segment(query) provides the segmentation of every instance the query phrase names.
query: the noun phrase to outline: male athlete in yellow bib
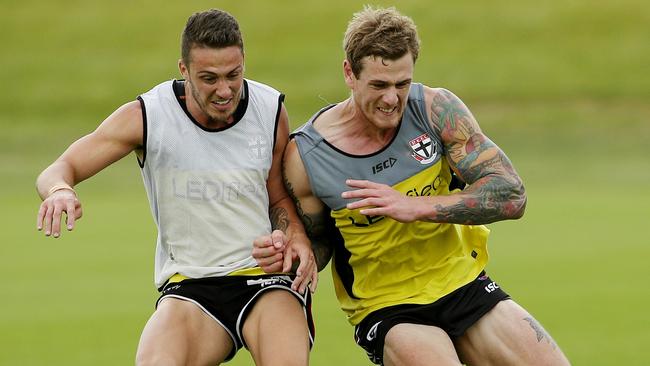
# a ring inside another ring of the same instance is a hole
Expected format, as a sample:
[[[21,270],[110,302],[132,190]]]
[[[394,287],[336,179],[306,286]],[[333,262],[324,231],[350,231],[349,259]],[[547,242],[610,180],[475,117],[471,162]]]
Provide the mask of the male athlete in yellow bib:
[[[284,165],[285,184],[296,202],[322,270],[333,252],[332,271],[337,297],[351,324],[355,326],[355,339],[374,363],[389,365],[567,365],[568,361],[550,336],[530,314],[515,302],[486,275],[488,230],[483,224],[522,217],[527,199],[522,181],[502,150],[487,138],[464,103],[448,90],[428,87],[412,81],[414,66],[419,50],[419,41],[413,21],[392,9],[366,9],[354,15],[345,34],[343,72],[352,96],[342,102],[323,108],[295,132],[285,152]],[[279,269],[278,251],[265,240],[257,240],[253,255],[266,271]]]

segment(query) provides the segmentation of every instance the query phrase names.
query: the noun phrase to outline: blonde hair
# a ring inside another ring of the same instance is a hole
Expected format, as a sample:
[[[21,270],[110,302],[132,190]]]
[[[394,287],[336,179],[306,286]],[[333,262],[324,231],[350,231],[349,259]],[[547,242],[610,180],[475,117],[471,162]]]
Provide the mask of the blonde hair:
[[[355,76],[358,78],[363,66],[362,61],[365,56],[374,56],[389,60],[397,60],[410,51],[414,64],[418,56],[420,43],[417,34],[416,26],[411,18],[401,14],[394,7],[386,8],[374,8],[370,6],[364,6],[364,9],[354,14],[346,30],[343,44],[347,59]]]

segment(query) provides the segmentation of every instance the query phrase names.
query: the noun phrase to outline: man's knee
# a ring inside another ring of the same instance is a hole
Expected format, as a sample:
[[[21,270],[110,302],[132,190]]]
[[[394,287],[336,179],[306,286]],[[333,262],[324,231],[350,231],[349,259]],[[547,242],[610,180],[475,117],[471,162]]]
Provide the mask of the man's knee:
[[[447,333],[438,327],[406,323],[401,323],[392,327],[387,333],[384,341],[383,360],[385,365],[428,365],[432,364],[441,365],[460,365],[460,362],[455,352],[454,346]]]
[[[180,349],[176,349],[179,345],[178,343],[172,344],[168,344],[171,339],[169,337],[168,328],[164,327],[161,323],[155,320],[155,314],[149,321],[142,333],[136,354],[136,358],[135,362],[137,366],[161,365],[163,366],[184,365],[184,360],[177,359],[183,354]]]
[[[166,354],[162,349],[155,349],[152,347],[145,345],[141,345],[138,349],[136,354],[136,358],[135,362],[136,366],[177,366],[186,364],[180,360],[173,359],[178,355]]]
[[[456,344],[462,359],[470,364],[479,360],[487,364],[502,365],[517,365],[521,364],[534,365],[568,365],[569,363],[563,353],[547,331],[523,308],[512,300],[506,300],[499,303],[456,340]]]
[[[136,356],[136,365],[162,365],[217,364],[225,359],[233,349],[234,343],[225,330],[193,303],[177,299],[169,298],[162,301],[157,309],[147,323],[142,333]]]
[[[282,290],[272,290],[263,294],[256,303],[246,319],[243,329],[243,335],[249,350],[257,364],[292,366],[303,366],[308,364],[310,343],[308,323],[301,303],[292,293]]]
[[[244,333],[249,328],[253,328],[258,332],[271,331],[269,335],[275,334],[275,330],[281,329],[285,332],[295,331],[297,326],[300,332],[307,330],[307,320],[301,303],[294,295],[287,291],[281,290],[271,290],[262,294],[247,317],[244,326]]]

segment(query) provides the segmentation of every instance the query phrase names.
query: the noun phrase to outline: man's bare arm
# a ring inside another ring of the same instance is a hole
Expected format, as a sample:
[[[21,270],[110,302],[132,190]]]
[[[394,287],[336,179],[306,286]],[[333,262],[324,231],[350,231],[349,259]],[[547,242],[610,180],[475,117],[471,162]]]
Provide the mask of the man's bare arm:
[[[314,292],[318,281],[318,273],[309,239],[297,214],[294,203],[286,190],[282,176],[282,160],[288,140],[289,132],[288,114],[283,104],[280,111],[272,164],[267,182],[267,188],[270,202],[269,211],[270,218],[273,229],[283,231],[286,235],[286,247],[281,247],[283,251],[281,272],[296,272],[296,277],[293,283],[293,288],[301,292],[309,285]],[[271,237],[279,238],[277,233]],[[254,257],[258,254],[255,250]]]
[[[319,271],[325,268],[333,253],[332,241],[333,229],[331,219],[322,201],[313,195],[309,180],[295,142],[296,141],[290,141],[285,152],[283,168],[284,183],[289,194],[295,203],[298,214],[305,228],[307,234],[311,241],[312,247]]]
[[[435,222],[450,222],[468,224],[483,224],[508,219],[516,219],[523,215],[526,203],[526,196],[523,184],[510,161],[503,151],[486,136],[482,132],[477,122],[469,110],[457,96],[445,89],[427,89],[427,99],[430,104],[430,116],[433,127],[439,132],[445,149],[448,162],[454,171],[468,186],[461,192],[444,197],[434,203],[434,210],[428,215],[428,219]]]
[[[92,176],[114,162],[142,146],[143,136],[143,125],[141,105],[137,100],[126,104],[121,107],[112,114],[93,132],[76,141],[54,162],[43,171],[37,179],[36,185],[37,191],[43,202],[40,207],[37,217],[37,227],[40,231],[45,226],[45,235],[58,237],[60,233],[60,224],[62,213],[66,214],[68,230],[72,230],[76,219],[81,218],[81,206],[74,190],[74,186],[80,182]]]

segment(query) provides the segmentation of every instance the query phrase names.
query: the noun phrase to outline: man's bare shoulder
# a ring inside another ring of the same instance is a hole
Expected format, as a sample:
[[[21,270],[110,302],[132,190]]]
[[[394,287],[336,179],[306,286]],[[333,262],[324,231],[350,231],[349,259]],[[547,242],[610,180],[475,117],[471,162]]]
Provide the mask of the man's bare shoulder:
[[[425,100],[429,107],[435,100],[437,104],[443,102],[446,100],[448,100],[450,95],[454,95],[450,91],[442,87],[431,87],[423,85]]]
[[[446,90],[445,88],[441,87],[433,87],[425,85],[423,85],[423,87],[425,95],[429,94],[430,95],[436,95],[441,93]]]
[[[338,125],[343,117],[343,111],[341,107],[341,103],[327,109],[314,118],[313,123],[314,127],[320,134],[324,136],[330,131]]]
[[[451,126],[452,127],[456,126],[455,120],[465,118],[463,117],[471,118],[475,124],[473,117],[470,112],[461,99],[449,90],[443,87],[430,87],[424,86],[425,103],[428,116],[433,128],[439,131]]]
[[[117,109],[115,113],[117,113],[123,118],[131,120],[142,120],[143,116],[143,111],[142,104],[139,100],[136,100],[125,103]]]
[[[143,134],[144,128],[143,124],[144,118],[143,113],[144,111],[140,101],[136,100],[125,103],[116,110],[107,118],[106,118],[93,134],[128,145],[135,149],[143,145]]]

